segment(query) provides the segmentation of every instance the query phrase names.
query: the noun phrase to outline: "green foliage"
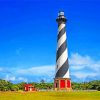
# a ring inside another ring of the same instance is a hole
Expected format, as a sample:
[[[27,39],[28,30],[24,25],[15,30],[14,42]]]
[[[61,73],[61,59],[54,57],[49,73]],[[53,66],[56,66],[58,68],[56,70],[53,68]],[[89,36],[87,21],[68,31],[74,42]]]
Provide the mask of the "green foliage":
[[[29,83],[32,84],[36,87],[34,88],[41,89],[52,89],[53,87],[53,83],[46,83],[42,82],[40,83],[36,83],[32,82],[34,83]]]
[[[0,91],[6,91],[11,90],[12,83],[8,81],[4,80],[1,80],[0,78]]]
[[[100,80],[95,80],[93,81],[88,82],[78,83],[72,82],[72,88],[76,90],[96,90],[100,91]]]
[[[96,90],[100,91],[100,80],[95,80],[93,81],[80,83],[72,82],[72,89],[75,90]],[[13,91],[24,90],[24,85],[27,83],[23,82],[17,84],[14,84],[8,81],[4,80],[1,80],[0,78],[0,91]],[[45,89],[50,90],[48,89],[53,89],[53,83],[45,83],[44,80],[40,80],[42,81],[39,83],[33,82],[29,84],[33,84],[35,88],[40,90],[41,89]]]
[[[11,91],[18,91],[19,89],[18,85],[14,84],[12,84],[11,89]]]
[[[27,84],[25,82],[21,82],[21,83],[16,84],[19,88],[19,90],[23,90],[24,89],[24,85]]]

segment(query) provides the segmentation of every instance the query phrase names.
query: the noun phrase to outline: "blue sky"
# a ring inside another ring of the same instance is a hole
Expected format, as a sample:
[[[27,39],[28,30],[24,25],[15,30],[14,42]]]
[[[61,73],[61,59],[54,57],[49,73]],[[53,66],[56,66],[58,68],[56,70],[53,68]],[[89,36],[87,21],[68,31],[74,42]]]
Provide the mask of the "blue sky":
[[[34,81],[38,82],[42,79],[43,79],[48,82],[49,82],[53,81],[55,69],[55,63],[56,65],[55,58],[56,60],[57,30],[57,24],[55,20],[56,20],[59,10],[63,10],[68,20],[67,25],[67,32],[68,50],[70,69],[70,73],[72,81],[87,81],[96,79],[100,79],[100,44],[99,46],[100,40],[100,11],[99,13],[100,7],[100,1],[98,0],[32,0],[15,0],[17,1],[11,0],[8,1],[4,0],[5,1],[0,0],[0,78],[3,79],[9,80],[13,82],[19,82],[24,81],[29,82]]]

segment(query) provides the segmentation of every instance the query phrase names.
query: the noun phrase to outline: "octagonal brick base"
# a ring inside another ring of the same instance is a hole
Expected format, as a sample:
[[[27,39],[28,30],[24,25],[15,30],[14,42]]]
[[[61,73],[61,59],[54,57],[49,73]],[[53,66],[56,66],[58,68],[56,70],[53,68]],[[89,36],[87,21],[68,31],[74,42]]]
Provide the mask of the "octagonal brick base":
[[[54,81],[54,89],[57,90],[72,90],[71,85],[71,80],[68,78],[55,78]]]

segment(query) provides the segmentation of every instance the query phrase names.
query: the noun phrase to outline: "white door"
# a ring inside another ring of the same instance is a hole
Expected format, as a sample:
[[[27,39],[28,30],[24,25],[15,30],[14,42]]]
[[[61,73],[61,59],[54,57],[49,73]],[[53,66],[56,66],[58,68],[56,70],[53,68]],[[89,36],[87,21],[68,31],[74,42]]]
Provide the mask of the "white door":
[[[30,86],[30,91],[32,91],[32,88]]]

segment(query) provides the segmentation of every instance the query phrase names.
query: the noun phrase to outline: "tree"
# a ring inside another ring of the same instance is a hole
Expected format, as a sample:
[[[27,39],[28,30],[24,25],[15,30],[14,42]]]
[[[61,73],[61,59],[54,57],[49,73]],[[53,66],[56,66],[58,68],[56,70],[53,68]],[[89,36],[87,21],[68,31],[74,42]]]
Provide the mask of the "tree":
[[[18,85],[14,84],[11,86],[11,91],[18,91],[19,89]]]
[[[16,84],[19,88],[19,90],[24,90],[24,85],[25,87],[26,82],[23,82]]]
[[[0,78],[0,91],[7,91],[11,89],[11,87],[12,83],[8,81],[4,80],[1,80]]]
[[[42,78],[41,83],[45,83],[44,78],[43,80]]]

